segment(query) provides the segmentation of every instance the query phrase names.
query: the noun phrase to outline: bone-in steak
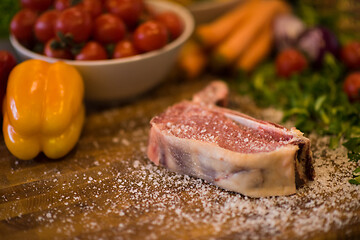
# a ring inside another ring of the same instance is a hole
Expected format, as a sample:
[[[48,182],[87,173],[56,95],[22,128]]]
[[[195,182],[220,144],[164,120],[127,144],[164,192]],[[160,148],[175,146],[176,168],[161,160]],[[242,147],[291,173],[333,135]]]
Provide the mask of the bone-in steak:
[[[313,179],[314,174],[312,166],[312,158],[310,148],[310,142],[307,138],[303,137],[301,132],[295,129],[289,130],[279,125],[255,119],[241,113],[224,108],[192,102],[184,101],[169,108],[163,113],[151,119],[151,127],[148,150],[148,156],[155,164],[164,166],[173,171],[202,178],[222,188],[255,197],[294,194],[296,190],[296,185],[300,186],[309,180]]]

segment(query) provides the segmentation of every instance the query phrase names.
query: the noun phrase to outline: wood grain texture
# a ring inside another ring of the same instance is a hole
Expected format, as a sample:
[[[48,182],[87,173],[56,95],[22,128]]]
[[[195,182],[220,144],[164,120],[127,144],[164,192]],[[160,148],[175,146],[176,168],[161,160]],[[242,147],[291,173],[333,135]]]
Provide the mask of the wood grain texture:
[[[109,106],[87,106],[87,114],[85,126],[81,138],[74,150],[60,160],[50,160],[42,155],[31,161],[19,161],[6,150],[2,136],[0,142],[0,239],[183,239],[251,239],[255,237],[261,238],[296,239],[318,239],[353,238],[360,237],[360,204],[348,203],[349,211],[343,215],[345,224],[338,224],[330,229],[309,231],[304,235],[296,235],[296,226],[289,224],[285,228],[271,227],[253,227],[257,223],[249,220],[265,221],[271,213],[272,208],[286,211],[281,204],[287,198],[272,198],[265,200],[253,199],[222,190],[204,181],[172,173],[151,163],[146,156],[146,150],[150,119],[170,105],[183,99],[188,99],[209,81],[205,80],[181,85],[176,82],[167,82],[147,95],[128,104],[116,104]],[[230,106],[256,117],[266,117],[266,113],[258,110],[248,99],[233,95]],[[245,210],[240,212],[241,203],[264,204],[270,204],[269,211],[263,215],[259,212],[252,214]],[[310,190],[305,189],[288,199],[293,202],[298,201],[299,205],[309,202],[310,197],[305,194]],[[234,230],[235,225],[241,223],[242,219],[249,219],[243,223],[243,230],[239,231]],[[348,193],[355,198],[359,196],[359,189]],[[311,207],[307,209],[311,220],[311,214],[315,214]],[[282,224],[280,216],[278,224]],[[275,231],[282,228],[281,232]]]

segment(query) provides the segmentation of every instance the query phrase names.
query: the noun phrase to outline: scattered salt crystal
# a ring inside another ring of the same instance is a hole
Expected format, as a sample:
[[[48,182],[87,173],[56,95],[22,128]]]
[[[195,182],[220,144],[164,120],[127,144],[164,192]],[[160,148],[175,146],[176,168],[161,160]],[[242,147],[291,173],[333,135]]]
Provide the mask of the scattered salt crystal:
[[[133,167],[136,168],[138,168],[140,164],[141,163],[137,160],[136,159],[133,163]]]
[[[141,146],[140,149],[141,152],[145,153],[147,151],[147,147],[145,146]]]
[[[123,145],[128,146],[130,145],[130,142],[126,139],[122,139],[121,141]]]

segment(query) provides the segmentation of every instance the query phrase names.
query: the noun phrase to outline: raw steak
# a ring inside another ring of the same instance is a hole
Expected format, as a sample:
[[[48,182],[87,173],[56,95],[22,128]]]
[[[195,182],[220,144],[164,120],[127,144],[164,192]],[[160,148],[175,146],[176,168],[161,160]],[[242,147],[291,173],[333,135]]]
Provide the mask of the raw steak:
[[[209,104],[202,104],[198,101],[184,101],[168,108],[165,112],[151,119],[151,126],[148,150],[148,156],[155,164],[164,166],[172,171],[201,178],[213,183],[218,186],[228,190],[237,192],[254,197],[288,195],[296,192],[296,188],[314,177],[309,139],[305,138],[302,133],[294,128],[289,130],[279,125],[264,121],[258,120],[244,114]],[[213,99],[217,101],[220,99],[215,97]]]
[[[214,105],[214,104],[222,106],[226,106],[228,102],[229,89],[228,88],[225,82],[218,80],[220,81],[214,81],[212,82],[206,87],[201,91],[195,94],[193,97],[192,101],[200,104],[207,105]]]

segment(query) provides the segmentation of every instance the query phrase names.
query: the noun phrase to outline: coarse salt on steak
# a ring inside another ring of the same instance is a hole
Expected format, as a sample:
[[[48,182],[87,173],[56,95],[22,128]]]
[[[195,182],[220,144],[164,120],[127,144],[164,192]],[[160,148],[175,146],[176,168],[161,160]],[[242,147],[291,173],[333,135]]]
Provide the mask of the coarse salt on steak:
[[[279,125],[259,120],[238,112],[206,103],[202,104],[198,101],[184,101],[170,107],[163,113],[151,119],[151,127],[149,139],[148,158],[156,164],[164,166],[172,171],[201,178],[227,190],[238,192],[245,195],[253,197],[288,195],[296,192],[296,188],[314,177],[309,139],[305,138],[302,133],[294,128],[289,130]]]

